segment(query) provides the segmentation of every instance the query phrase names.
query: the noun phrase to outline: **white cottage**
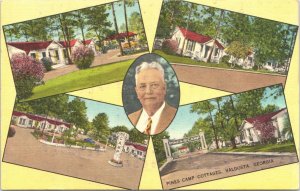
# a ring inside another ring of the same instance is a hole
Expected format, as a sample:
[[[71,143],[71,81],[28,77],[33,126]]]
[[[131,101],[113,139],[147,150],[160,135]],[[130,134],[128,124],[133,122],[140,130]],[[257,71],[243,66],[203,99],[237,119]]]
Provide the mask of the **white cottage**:
[[[145,159],[147,150],[147,146],[142,144],[130,142],[126,142],[124,146],[124,152],[129,153],[135,157],[136,157],[143,160]]]
[[[190,57],[197,60],[206,62],[209,60],[209,56],[211,55],[210,62],[215,62],[219,63],[221,57],[223,56],[224,52],[224,47],[219,41],[208,36],[202,35],[188,30],[184,28],[178,27],[177,26],[172,36],[172,39],[177,41],[178,43],[178,51],[179,55],[183,49],[183,55],[186,56]]]
[[[54,64],[59,64],[63,65],[67,64],[67,60],[65,54],[65,49],[60,43],[53,41],[44,41],[42,42],[13,42],[7,43],[9,55],[10,59],[14,54],[19,53],[24,53],[29,56],[30,56],[35,59],[40,60],[46,57],[51,59]]]
[[[287,116],[287,110],[288,109],[284,108],[277,111],[270,113],[250,118],[244,120],[240,128],[241,130],[241,136],[236,138],[237,143],[244,143],[248,144],[260,142],[261,140],[260,135],[260,131],[254,128],[253,125],[256,121],[263,123],[271,122],[276,129],[275,131],[274,138],[276,138],[280,141],[283,140],[287,140],[285,139],[289,138],[282,134],[282,131],[284,127],[284,119],[289,116]]]
[[[16,125],[20,127],[26,128],[30,128],[45,129],[46,131],[55,130],[56,128],[56,131],[61,133],[63,132],[71,127],[71,124],[63,121],[63,120],[56,119],[48,117],[37,115],[25,113],[26,112],[13,111],[12,118],[12,122]]]
[[[85,42],[85,46],[93,50],[95,56],[96,55],[98,54],[96,48],[96,44],[94,40],[92,39],[87,40],[83,41]]]

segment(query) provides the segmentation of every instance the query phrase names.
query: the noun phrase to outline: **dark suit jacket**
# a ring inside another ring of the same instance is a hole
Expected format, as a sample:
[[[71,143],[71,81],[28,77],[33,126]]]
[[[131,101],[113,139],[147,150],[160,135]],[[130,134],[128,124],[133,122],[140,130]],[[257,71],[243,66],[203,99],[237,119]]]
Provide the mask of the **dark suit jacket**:
[[[174,117],[176,113],[177,109],[171,106],[166,103],[164,108],[159,119],[159,121],[158,123],[155,131],[154,134],[158,134],[165,130],[170,124]],[[142,112],[142,107],[141,109],[135,112],[128,115],[129,118],[133,125],[135,125],[137,124],[139,119]]]

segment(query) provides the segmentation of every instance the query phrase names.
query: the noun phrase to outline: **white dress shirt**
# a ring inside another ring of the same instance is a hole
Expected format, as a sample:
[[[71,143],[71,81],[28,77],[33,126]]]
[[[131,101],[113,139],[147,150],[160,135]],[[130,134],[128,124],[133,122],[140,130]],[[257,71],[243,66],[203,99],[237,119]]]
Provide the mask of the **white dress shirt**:
[[[165,106],[165,101],[162,105],[156,112],[152,117],[149,116],[148,116],[147,112],[143,109],[139,119],[137,123],[136,127],[140,132],[144,133],[144,132],[146,128],[148,123],[148,119],[149,117],[152,119],[151,130],[150,135],[153,135],[157,127],[157,125],[159,121],[161,114]]]

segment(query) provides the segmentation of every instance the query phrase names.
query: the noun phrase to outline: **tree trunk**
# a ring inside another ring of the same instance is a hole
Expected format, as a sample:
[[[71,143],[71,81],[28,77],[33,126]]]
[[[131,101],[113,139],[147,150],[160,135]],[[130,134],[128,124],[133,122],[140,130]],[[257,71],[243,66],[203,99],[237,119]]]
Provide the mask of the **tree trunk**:
[[[232,145],[232,148],[235,149],[237,148],[235,141],[235,138],[233,136],[230,140]]]
[[[70,54],[72,52],[67,51],[70,50],[69,47],[70,43],[69,43],[67,35],[67,31],[65,31],[67,27],[65,26],[64,26],[61,16],[63,15],[59,15],[59,18],[61,30],[63,34],[64,40],[67,44],[66,51],[68,62],[68,64],[72,64],[72,59],[71,61]]]
[[[112,11],[113,15],[115,28],[117,36],[119,34],[117,22],[115,14],[114,6],[114,2],[111,2]],[[119,45],[121,56],[123,56],[124,55],[122,46],[120,40],[121,39],[116,38],[118,39],[116,39]]]
[[[125,17],[126,32],[127,39],[130,49],[131,47],[131,43],[130,42],[129,36],[128,32],[129,34],[128,28],[127,15],[126,4],[126,0],[123,0],[124,11]]]
[[[211,110],[208,104],[207,106],[208,108],[211,121],[211,124],[213,129],[215,142],[216,144],[216,148],[219,149],[218,140],[218,135],[216,127],[214,124],[212,116]]]
[[[188,28],[191,16],[192,12],[192,5],[194,4],[191,3],[189,15],[188,17],[186,30],[188,30]],[[185,44],[186,38],[184,38],[183,45],[181,52],[180,56],[181,55],[182,57],[183,53],[184,49],[183,51]]]

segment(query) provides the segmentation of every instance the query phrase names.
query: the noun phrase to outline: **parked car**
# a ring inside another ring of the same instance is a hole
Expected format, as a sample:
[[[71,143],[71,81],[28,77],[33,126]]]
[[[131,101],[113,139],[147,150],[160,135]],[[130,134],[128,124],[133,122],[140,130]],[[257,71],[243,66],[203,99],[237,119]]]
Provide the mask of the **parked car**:
[[[85,137],[84,142],[86,142],[90,143],[95,144],[95,141],[90,138],[86,138]]]

